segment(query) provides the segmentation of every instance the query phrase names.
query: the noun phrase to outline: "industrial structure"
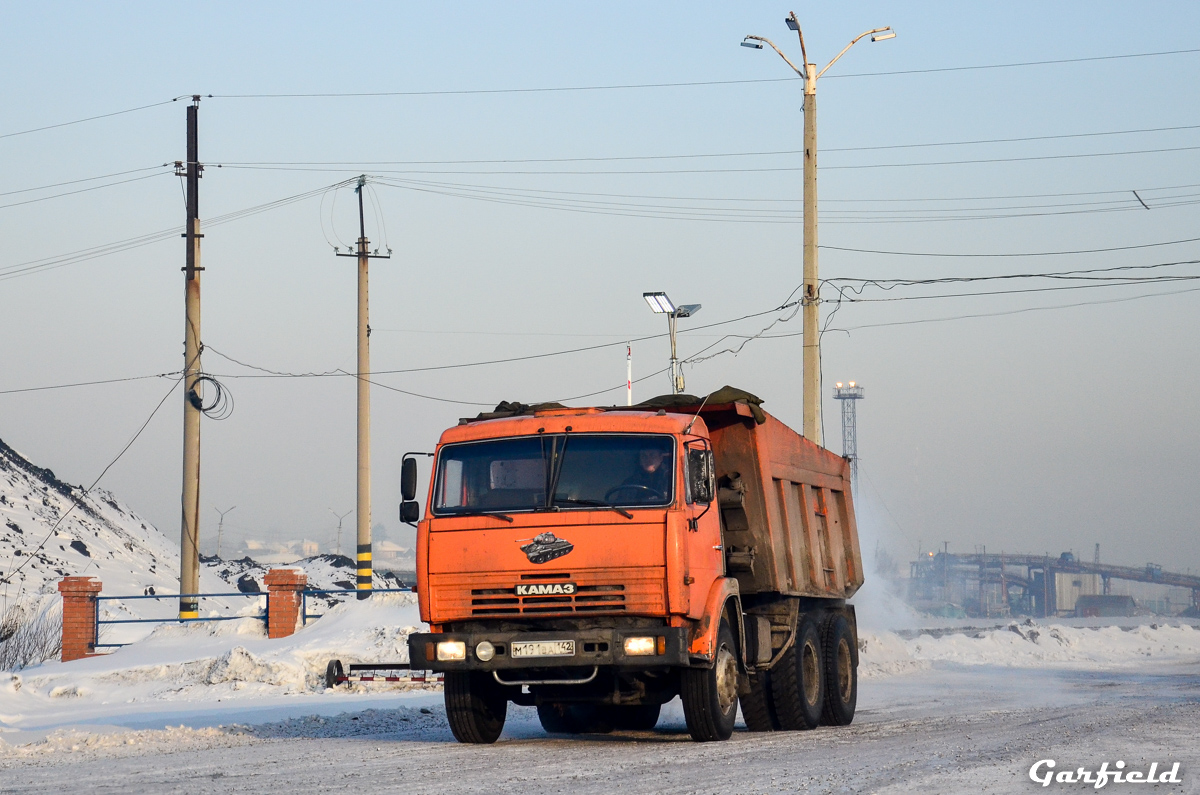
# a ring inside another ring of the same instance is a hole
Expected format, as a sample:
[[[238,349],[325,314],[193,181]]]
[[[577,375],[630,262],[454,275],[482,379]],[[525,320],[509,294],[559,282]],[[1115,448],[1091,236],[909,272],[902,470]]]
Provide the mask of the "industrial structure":
[[[864,388],[851,381],[846,385],[836,382],[833,397],[841,402],[842,434],[842,442],[843,456],[851,462],[851,468],[852,488],[857,492],[859,478],[858,471],[857,437],[856,424],[856,402],[864,397]]]
[[[1000,617],[1014,615],[1045,617],[1079,615],[1130,615],[1135,607],[1131,597],[1111,594],[1111,581],[1120,580],[1191,589],[1190,613],[1200,609],[1200,576],[1169,572],[1154,563],[1141,568],[1086,562],[1067,551],[1058,556],[1017,554],[988,554],[985,549],[975,554],[927,553],[911,564],[908,597],[910,604],[931,612],[961,612],[974,617]]]

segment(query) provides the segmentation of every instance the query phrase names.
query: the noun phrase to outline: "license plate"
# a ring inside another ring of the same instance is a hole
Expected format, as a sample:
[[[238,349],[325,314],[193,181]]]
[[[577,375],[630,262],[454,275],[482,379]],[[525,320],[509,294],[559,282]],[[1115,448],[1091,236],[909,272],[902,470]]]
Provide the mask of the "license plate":
[[[510,644],[510,653],[512,658],[546,657],[569,657],[575,655],[575,640],[562,640],[555,641],[514,642]]]

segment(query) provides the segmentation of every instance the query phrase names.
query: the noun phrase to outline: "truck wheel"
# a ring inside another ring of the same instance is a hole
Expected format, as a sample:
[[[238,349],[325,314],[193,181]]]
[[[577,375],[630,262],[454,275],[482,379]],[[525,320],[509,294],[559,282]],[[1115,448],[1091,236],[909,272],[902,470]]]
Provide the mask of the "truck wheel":
[[[778,721],[774,714],[771,698],[769,671],[761,670],[749,676],[749,693],[739,697],[743,717],[747,728],[750,732],[761,732],[774,731],[779,729]]]
[[[661,710],[661,704],[644,704],[642,705],[631,705],[609,706],[604,709],[605,716],[613,727],[618,730],[643,731],[651,731],[657,724]]]
[[[680,691],[687,727],[693,739],[699,742],[728,739],[732,733],[736,717],[738,700],[738,666],[733,635],[726,619],[722,618],[717,637],[717,645],[713,666],[707,669],[687,668],[681,671]]]
[[[822,625],[822,635],[826,696],[821,718],[821,725],[840,726],[849,725],[853,719],[856,707],[857,693],[857,658],[854,635],[846,618],[840,614],[832,614]]]
[[[808,616],[801,616],[794,643],[772,670],[770,679],[773,703],[780,728],[786,730],[805,730],[815,728],[819,723],[824,705],[823,664],[818,626]]]
[[[460,743],[489,744],[497,740],[503,730],[507,709],[507,700],[486,674],[477,672],[446,672],[444,680],[444,699],[448,722],[455,737]]]

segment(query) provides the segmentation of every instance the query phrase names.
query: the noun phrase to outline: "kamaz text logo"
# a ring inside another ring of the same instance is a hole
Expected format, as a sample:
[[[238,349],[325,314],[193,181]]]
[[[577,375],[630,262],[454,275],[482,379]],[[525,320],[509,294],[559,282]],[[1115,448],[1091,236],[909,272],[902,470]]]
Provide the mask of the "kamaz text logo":
[[[572,595],[576,593],[577,587],[575,583],[567,582],[560,582],[558,583],[518,584],[515,590],[516,596],[549,595]]]

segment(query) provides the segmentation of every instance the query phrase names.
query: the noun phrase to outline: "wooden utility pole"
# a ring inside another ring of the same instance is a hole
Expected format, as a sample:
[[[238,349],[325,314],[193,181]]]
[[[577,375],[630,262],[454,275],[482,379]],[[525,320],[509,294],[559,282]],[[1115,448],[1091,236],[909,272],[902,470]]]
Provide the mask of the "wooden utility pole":
[[[193,95],[192,104],[187,107],[187,162],[182,175],[186,177],[186,218],[185,310],[184,427],[179,618],[198,618],[199,566],[199,504],[201,400],[196,387],[201,372],[200,358],[201,350],[200,324],[201,320],[200,285],[201,262],[200,251],[201,239],[198,203],[198,184],[203,168],[198,159],[198,107],[201,95]],[[182,164],[176,163],[177,174]]]
[[[339,256],[356,256],[358,261],[357,360],[357,491],[356,513],[357,535],[357,586],[359,599],[369,598],[372,588],[373,563],[372,559],[370,477],[370,383],[368,277],[368,267],[370,258],[387,258],[391,255],[370,254],[368,239],[365,234],[365,220],[363,206],[363,189],[367,181],[364,175],[359,178],[357,186],[360,232],[356,254],[335,252]]]

